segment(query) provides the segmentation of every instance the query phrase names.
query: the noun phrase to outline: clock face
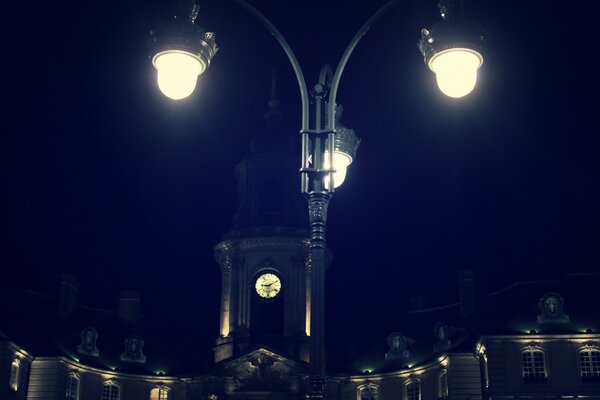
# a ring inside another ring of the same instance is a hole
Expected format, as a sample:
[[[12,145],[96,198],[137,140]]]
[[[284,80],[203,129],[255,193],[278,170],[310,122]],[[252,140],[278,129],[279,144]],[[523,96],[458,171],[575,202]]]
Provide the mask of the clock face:
[[[271,299],[278,295],[281,289],[281,282],[278,276],[272,273],[266,273],[261,275],[260,275],[256,281],[255,286],[256,291],[259,296],[266,299]]]

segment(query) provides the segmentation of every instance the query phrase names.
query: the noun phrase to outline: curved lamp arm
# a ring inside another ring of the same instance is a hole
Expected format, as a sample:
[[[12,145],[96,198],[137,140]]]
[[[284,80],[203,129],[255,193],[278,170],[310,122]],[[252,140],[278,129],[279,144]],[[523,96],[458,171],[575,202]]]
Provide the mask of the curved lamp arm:
[[[348,45],[339,62],[332,80],[327,114],[332,117],[328,119],[328,130],[335,132],[335,119],[333,116],[335,115],[336,99],[338,89],[342,74],[347,63],[357,44],[373,25],[378,20],[387,12],[398,4],[402,0],[390,0],[371,16],[357,32],[351,41]]]
[[[244,0],[231,0],[246,10],[261,22],[279,43],[286,54],[291,64],[297,79],[300,91],[301,99],[302,117],[301,122],[303,132],[309,129],[309,95],[305,79],[299,63],[293,51],[283,36],[279,31],[261,12]],[[385,4],[370,17],[357,32],[346,48],[341,58],[331,81],[331,86],[329,94],[329,101],[327,114],[330,116],[335,116],[335,109],[337,93],[342,74],[349,59],[355,48],[364,35],[369,31],[373,24],[392,8],[396,6],[402,0],[390,0]],[[335,118],[328,118],[328,129],[335,132]],[[325,84],[324,76],[320,76],[319,83]],[[321,75],[325,72],[322,70]]]
[[[251,5],[244,0],[232,0],[237,4],[246,10],[260,21],[277,40],[286,54],[291,64],[297,79],[301,95],[302,115],[302,130],[304,131],[309,129],[309,96],[305,79],[299,63],[293,51],[285,39],[279,31],[264,15]]]

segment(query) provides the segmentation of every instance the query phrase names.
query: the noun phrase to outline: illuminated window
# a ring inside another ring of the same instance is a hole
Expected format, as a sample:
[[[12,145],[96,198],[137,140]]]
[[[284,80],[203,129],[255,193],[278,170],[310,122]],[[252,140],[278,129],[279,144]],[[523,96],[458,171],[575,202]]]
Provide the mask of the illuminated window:
[[[543,351],[539,348],[530,347],[522,352],[522,374],[525,380],[544,380],[547,376],[546,366],[545,361],[545,355]]]
[[[448,374],[446,370],[444,370],[440,373],[439,378],[439,398],[443,399],[448,398],[449,393],[448,386]]]
[[[120,387],[116,382],[112,381],[108,381],[103,384],[102,400],[120,400]]]
[[[169,388],[164,386],[158,386],[160,387],[156,387],[151,390],[150,400],[168,400],[169,398]]]
[[[19,386],[20,370],[20,360],[17,358],[15,358],[12,363],[11,366],[9,382],[9,386],[12,390],[17,391]]]
[[[379,387],[378,386],[371,383],[367,383],[369,384],[362,385],[357,388],[357,400],[377,400],[379,399],[378,392]]]
[[[580,367],[580,372],[582,377],[600,377],[600,349],[596,348],[592,348],[588,347],[583,349],[579,351]]]
[[[414,380],[410,380],[405,383],[405,399],[408,400],[421,400],[421,398],[420,381],[416,380],[412,379]]]
[[[69,400],[77,400],[79,399],[80,383],[79,377],[74,373],[72,373],[68,376],[67,380],[66,389],[66,399]]]

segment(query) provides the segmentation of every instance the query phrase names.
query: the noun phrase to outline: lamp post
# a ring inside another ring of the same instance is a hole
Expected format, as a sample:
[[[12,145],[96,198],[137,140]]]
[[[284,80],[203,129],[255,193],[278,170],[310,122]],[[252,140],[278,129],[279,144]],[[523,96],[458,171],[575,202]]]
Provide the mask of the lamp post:
[[[309,91],[302,70],[292,49],[276,27],[260,12],[244,0],[232,0],[259,20],[277,40],[288,57],[297,79],[300,91],[302,109],[301,128],[302,151],[301,166],[301,191],[307,198],[310,227],[311,288],[310,361],[310,391],[307,397],[311,399],[321,399],[325,398],[324,293],[325,271],[329,261],[325,235],[329,202],[335,190],[344,180],[346,169],[354,160],[360,141],[353,130],[345,128],[338,122],[343,108],[336,102],[337,93],[343,71],[357,44],[377,20],[398,4],[401,0],[390,0],[372,15],[357,32],[347,46],[335,70],[326,64],[321,69],[318,81]],[[473,90],[476,83],[477,73],[483,62],[481,47],[482,37],[477,27],[465,18],[461,0],[440,0],[438,4],[442,20],[430,30],[422,29],[418,46],[428,67],[434,72],[441,91],[448,96],[456,98],[463,97]],[[166,96],[176,100],[189,96],[193,92],[197,76],[206,70],[217,51],[214,33],[203,31],[194,24],[199,9],[193,0],[180,0],[177,4],[172,17],[163,28],[167,34],[155,35],[156,51],[152,61],[158,72],[158,86]]]

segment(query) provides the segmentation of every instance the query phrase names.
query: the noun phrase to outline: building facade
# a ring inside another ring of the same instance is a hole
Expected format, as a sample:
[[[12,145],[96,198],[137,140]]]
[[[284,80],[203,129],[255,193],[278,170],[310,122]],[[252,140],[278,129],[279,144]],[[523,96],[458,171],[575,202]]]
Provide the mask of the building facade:
[[[63,275],[58,299],[30,292],[21,294],[20,309],[14,308],[15,293],[2,297],[5,317],[0,328],[0,400],[148,400],[303,399],[308,391],[308,368],[310,361],[310,267],[306,207],[297,189],[297,163],[293,137],[283,134],[277,101],[274,96],[270,99],[265,131],[253,138],[248,155],[235,169],[240,200],[232,228],[215,247],[215,258],[221,272],[221,291],[219,333],[213,349],[214,363],[206,368],[183,367],[161,339],[152,335],[152,322],[140,317],[140,298],[136,292],[122,292],[118,311],[105,310],[79,305],[79,286],[73,277]],[[599,286],[600,275],[570,275],[559,281],[521,282],[476,298],[472,271],[460,271],[458,282],[460,302],[426,309],[417,303],[404,317],[403,328],[373,340],[349,365],[331,367],[326,378],[327,397],[339,400],[427,400],[442,399],[465,400],[512,399],[600,399],[600,304],[586,296]]]

